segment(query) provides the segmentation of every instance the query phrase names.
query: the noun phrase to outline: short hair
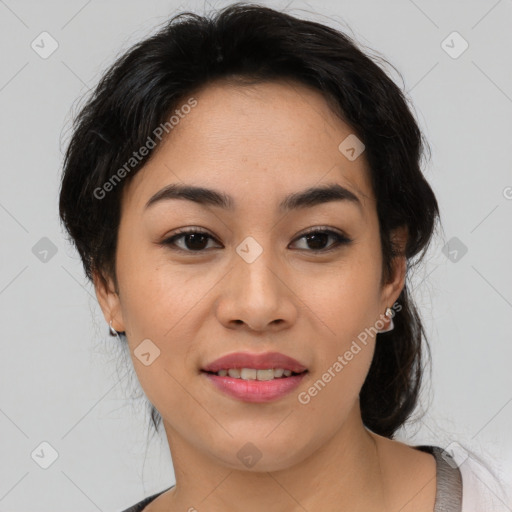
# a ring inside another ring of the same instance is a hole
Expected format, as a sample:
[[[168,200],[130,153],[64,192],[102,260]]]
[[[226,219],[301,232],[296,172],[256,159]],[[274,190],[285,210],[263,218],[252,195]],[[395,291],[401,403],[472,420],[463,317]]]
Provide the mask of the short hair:
[[[101,276],[109,276],[116,283],[115,255],[120,216],[121,191],[156,150],[152,149],[117,180],[119,172],[137,149],[145,145],[157,127],[164,125],[184,100],[208,85],[221,80],[231,84],[261,83],[282,79],[292,80],[310,87],[321,93],[332,109],[364,144],[376,203],[383,260],[383,282],[390,278],[393,258],[401,253],[390,236],[394,228],[406,226],[408,235],[405,251],[408,270],[422,259],[431,240],[440,213],[436,198],[421,170],[421,160],[428,146],[401,90],[378,64],[363,52],[349,36],[324,24],[299,18],[258,4],[238,2],[206,16],[184,11],[172,17],[155,34],[136,44],[115,61],[105,73],[74,121],[72,135],[65,154],[59,204],[60,217],[81,258],[86,275],[91,280],[94,270]],[[423,340],[430,353],[422,323],[406,282],[398,299],[401,309],[394,319],[395,330],[378,334],[373,360],[360,393],[361,414],[364,425],[377,434],[391,438],[410,416],[417,404],[423,374],[422,361]],[[162,418],[153,406],[151,417],[156,430]],[[109,192],[99,199],[98,192],[107,182],[111,184]]]

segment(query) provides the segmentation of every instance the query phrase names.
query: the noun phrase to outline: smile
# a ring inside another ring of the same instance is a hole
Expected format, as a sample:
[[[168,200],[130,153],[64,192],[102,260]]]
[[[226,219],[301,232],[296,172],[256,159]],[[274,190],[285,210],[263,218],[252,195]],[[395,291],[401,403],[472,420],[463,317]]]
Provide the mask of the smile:
[[[223,377],[227,376],[238,379],[249,380],[268,381],[277,378],[290,377],[294,372],[288,369],[279,368],[273,369],[266,369],[239,368],[232,368],[228,369],[221,369],[215,374]]]

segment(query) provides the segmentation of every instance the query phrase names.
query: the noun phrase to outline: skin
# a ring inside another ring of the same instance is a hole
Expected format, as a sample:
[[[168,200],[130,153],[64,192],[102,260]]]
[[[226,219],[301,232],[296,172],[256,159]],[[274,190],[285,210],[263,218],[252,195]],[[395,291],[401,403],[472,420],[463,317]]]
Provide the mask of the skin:
[[[193,95],[199,103],[179,123],[141,171],[124,186],[116,258],[118,294],[111,278],[105,282],[95,273],[95,290],[106,320],[126,333],[137,377],[148,398],[160,412],[171,451],[177,485],[151,503],[145,511],[244,511],[290,512],[307,510],[433,512],[435,496],[435,460],[431,455],[370,432],[362,423],[358,396],[371,364],[376,338],[370,335],[366,346],[307,404],[300,404],[296,395],[309,389],[365,329],[375,325],[387,307],[394,305],[405,283],[406,257],[395,257],[393,279],[381,286],[382,260],[376,203],[364,154],[350,162],[337,147],[353,131],[333,114],[320,93],[295,82],[279,81],[250,86],[216,82]],[[246,403],[221,394],[198,370],[218,357],[237,351],[259,352],[279,351],[304,363],[309,372],[297,390],[271,403]],[[147,199],[170,183],[184,183],[210,187],[234,196],[236,208],[233,212],[180,199],[162,201],[145,210]],[[286,194],[326,183],[338,183],[358,195],[362,208],[348,201],[329,202],[280,215],[276,207]],[[202,252],[193,252],[183,237],[175,243],[189,253],[177,251],[160,243],[181,228],[195,227],[211,236]],[[329,227],[349,237],[353,242],[322,253],[313,249],[336,247],[332,236],[316,246],[300,235],[313,227]],[[248,235],[254,238],[264,251],[250,264],[234,250]],[[147,367],[133,353],[143,339],[151,339],[161,354]],[[248,441],[256,446],[262,458],[249,469],[236,455]],[[393,236],[402,247],[407,233],[401,228]]]

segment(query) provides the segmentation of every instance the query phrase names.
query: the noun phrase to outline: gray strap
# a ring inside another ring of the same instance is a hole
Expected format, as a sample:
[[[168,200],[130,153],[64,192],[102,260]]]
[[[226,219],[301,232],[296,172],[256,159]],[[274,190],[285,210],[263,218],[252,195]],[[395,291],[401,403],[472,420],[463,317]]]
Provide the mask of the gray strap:
[[[450,454],[441,448],[436,446],[431,446],[431,452],[435,457],[437,465],[436,472],[437,484],[435,505],[434,512],[462,512],[462,479],[461,472],[456,462]]]

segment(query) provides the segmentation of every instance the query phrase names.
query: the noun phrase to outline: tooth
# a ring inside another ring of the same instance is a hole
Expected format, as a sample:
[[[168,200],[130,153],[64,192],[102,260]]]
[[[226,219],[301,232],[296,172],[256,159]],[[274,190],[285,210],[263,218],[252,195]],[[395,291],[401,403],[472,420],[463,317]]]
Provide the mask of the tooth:
[[[222,369],[217,372],[217,375],[222,376],[228,375],[233,378],[240,378],[246,380],[252,380],[267,381],[272,380],[275,378],[287,377],[291,376],[292,372],[291,370],[279,368],[275,369],[263,369],[241,368],[243,369],[235,368],[229,369]]]
[[[259,369],[256,376],[257,380],[261,381],[265,381],[272,380],[274,377],[274,370],[272,369]]]
[[[242,368],[240,372],[240,378],[244,380],[255,380],[257,375],[257,371],[256,369]]]

